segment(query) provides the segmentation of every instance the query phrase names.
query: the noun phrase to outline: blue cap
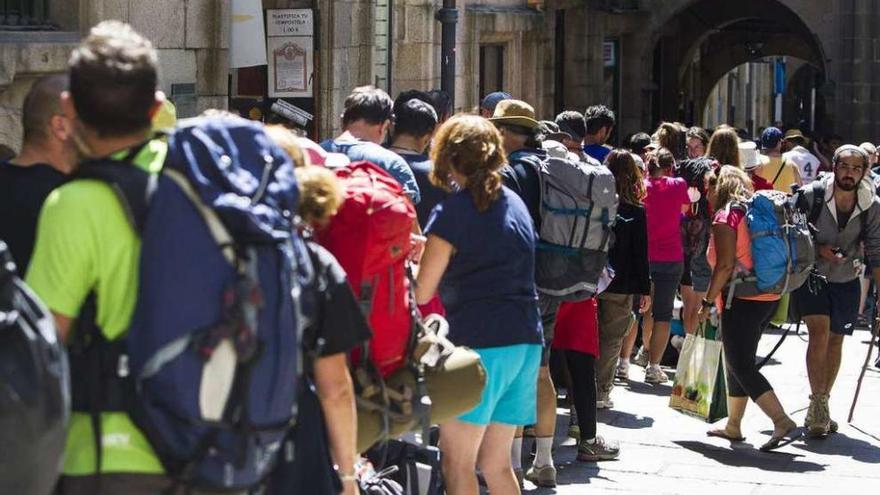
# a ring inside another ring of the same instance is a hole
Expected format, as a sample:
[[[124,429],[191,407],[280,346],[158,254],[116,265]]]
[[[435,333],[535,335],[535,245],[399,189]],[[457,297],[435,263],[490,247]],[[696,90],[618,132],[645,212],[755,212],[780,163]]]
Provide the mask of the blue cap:
[[[775,127],[767,127],[762,133],[761,137],[761,141],[762,149],[766,149],[765,150],[774,148],[780,143],[783,138],[783,134],[781,130]]]
[[[484,97],[481,103],[480,107],[487,110],[494,112],[495,108],[499,102],[506,100],[512,99],[512,97],[509,93],[501,91],[497,91],[489,94]]]

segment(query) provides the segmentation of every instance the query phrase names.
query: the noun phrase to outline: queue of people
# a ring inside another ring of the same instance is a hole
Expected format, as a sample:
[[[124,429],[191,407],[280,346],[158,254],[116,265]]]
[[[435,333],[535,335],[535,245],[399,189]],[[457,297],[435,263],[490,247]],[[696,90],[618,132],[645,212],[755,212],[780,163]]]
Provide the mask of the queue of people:
[[[0,212],[0,231],[25,281],[46,306],[60,340],[70,348],[73,415],[67,421],[63,459],[54,493],[357,493],[381,478],[365,464],[358,428],[375,413],[381,440],[388,440],[395,420],[404,432],[422,426],[420,448],[433,444],[424,403],[442,409],[442,396],[426,397],[423,370],[437,365],[413,356],[417,339],[473,350],[481,371],[477,403],[439,422],[437,444],[445,493],[477,494],[481,482],[493,493],[519,493],[524,479],[549,488],[558,482],[553,457],[557,399],[564,389],[579,461],[596,462],[621,456],[619,443],[600,435],[596,410],[614,408],[613,387],[631,379],[631,363],[644,368],[644,383],[656,385],[670,381],[662,366],[678,298],[685,332],[694,333],[715,307],[721,313],[729,416],[725,426],[707,434],[742,442],[742,420],[750,398],[772,422],[773,432],[761,449],[774,450],[803,435],[754,361],[758,342],[784,300],[807,325],[810,341],[806,360],[811,392],[805,432],[820,438],[838,429],[828,410],[844,340],[863,320],[870,280],[880,283],[880,199],[871,175],[877,152],[872,146],[839,146],[830,158],[813,156],[803,132],[768,127],[754,143],[727,126],[708,130],[663,122],[653,134],[634,133],[625,149],[608,147],[616,125],[614,112],[601,104],[541,121],[530,104],[501,91],[485,96],[477,114],[450,115],[448,100],[440,92],[405,91],[394,100],[377,87],[357,87],[345,101],[340,136],[317,144],[283,127],[254,124],[219,110],[172,131],[155,132],[165,97],[157,90],[157,56],[152,44],[124,23],[99,23],[73,52],[67,73],[37,81],[23,104],[23,151],[0,167]],[[747,295],[733,293],[737,276],[755,271],[746,212],[757,191],[785,193],[814,228],[815,278],[800,287]],[[547,199],[565,187],[559,171],[613,184],[605,204],[595,191],[573,191],[571,204],[556,205]],[[148,329],[185,324],[164,314],[172,304],[203,326],[160,339]],[[191,232],[166,237],[158,215],[193,219]],[[527,469],[522,467],[523,436],[535,436],[535,459]],[[428,335],[429,314],[448,324],[448,334]],[[385,402],[367,411],[360,399],[378,389]],[[213,259],[218,269],[192,275],[185,266],[206,266]],[[416,385],[396,388],[403,369]],[[189,206],[162,210],[171,197]],[[395,342],[388,329],[406,329]]]

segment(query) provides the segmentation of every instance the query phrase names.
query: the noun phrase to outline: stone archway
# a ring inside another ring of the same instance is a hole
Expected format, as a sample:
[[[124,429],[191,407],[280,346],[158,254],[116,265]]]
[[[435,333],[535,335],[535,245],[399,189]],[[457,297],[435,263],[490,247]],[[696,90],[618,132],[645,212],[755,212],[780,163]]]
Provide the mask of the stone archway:
[[[662,120],[699,121],[708,95],[718,80],[728,71],[746,62],[773,55],[788,55],[807,61],[822,75],[825,71],[825,54],[819,38],[803,19],[790,7],[798,0],[743,0],[731,1],[705,0],[689,0],[668,3],[678,4],[678,9],[673,8],[670,15],[652,20],[653,29],[650,41],[653,51],[644,54],[653,58],[645,61],[653,68],[651,73],[653,84],[649,102],[652,124]]]

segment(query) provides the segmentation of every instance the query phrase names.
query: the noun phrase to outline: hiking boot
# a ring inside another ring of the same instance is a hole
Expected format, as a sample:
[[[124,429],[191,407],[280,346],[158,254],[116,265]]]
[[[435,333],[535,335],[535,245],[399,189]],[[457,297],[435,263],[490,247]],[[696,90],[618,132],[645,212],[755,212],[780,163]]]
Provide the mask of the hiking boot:
[[[525,473],[525,478],[534,484],[539,487],[552,488],[556,487],[556,481],[557,475],[556,468],[552,465],[543,466],[539,467],[534,465]]]
[[[602,436],[597,436],[592,444],[585,440],[583,440],[578,443],[577,461],[592,462],[616,459],[619,455],[620,451],[618,442],[614,441],[606,441]]]
[[[807,428],[809,436],[814,437],[822,437],[826,436],[831,428],[830,414],[828,408],[828,400],[826,395],[810,395],[810,403],[805,421],[805,427]]]
[[[635,358],[631,361],[632,363],[642,367],[647,367],[649,359],[648,354],[644,347],[641,347],[638,352]]]
[[[667,375],[662,370],[659,366],[653,365],[646,368],[645,375],[645,383],[654,384],[659,384],[666,383],[669,379]]]
[[[615,379],[622,381],[628,381],[629,366],[629,362],[621,362],[617,365],[615,375]]]
[[[611,409],[615,406],[613,402],[610,398],[609,395],[600,395],[597,401],[596,405],[597,409]]]

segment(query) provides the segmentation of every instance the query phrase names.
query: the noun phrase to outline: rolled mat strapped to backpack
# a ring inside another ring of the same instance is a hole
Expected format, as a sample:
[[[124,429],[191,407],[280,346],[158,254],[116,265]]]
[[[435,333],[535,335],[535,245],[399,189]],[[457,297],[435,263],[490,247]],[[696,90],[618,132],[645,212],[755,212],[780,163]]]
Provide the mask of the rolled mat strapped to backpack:
[[[393,405],[395,411],[408,410],[406,414],[389,414],[381,408],[369,407],[359,401],[358,414],[358,452],[364,451],[378,441],[395,437],[418,428],[420,420],[431,424],[441,424],[464,414],[479,404],[486,381],[486,372],[479,355],[471,349],[451,344],[445,337],[442,327],[446,321],[436,315],[430,315],[422,328],[417,359],[422,363],[424,380],[430,403],[429,418],[420,418],[415,414],[413,405]],[[417,395],[407,391],[416,391],[418,375],[409,368],[404,368],[395,372],[385,380],[386,386],[403,402],[415,400]]]

